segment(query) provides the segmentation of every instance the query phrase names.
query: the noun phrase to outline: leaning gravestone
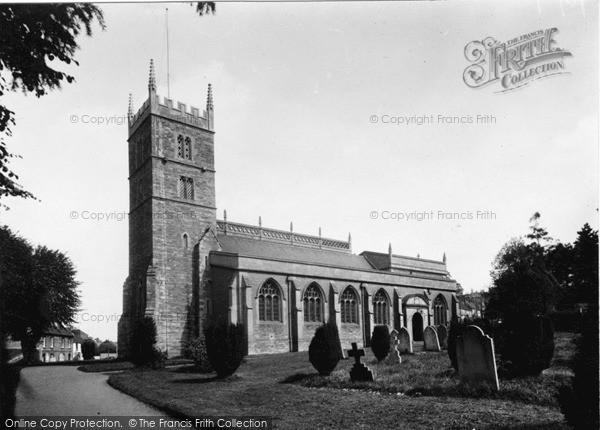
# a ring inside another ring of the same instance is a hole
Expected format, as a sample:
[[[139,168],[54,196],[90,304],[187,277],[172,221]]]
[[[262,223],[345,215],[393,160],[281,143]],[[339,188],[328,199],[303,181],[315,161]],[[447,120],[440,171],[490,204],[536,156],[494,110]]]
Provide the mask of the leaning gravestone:
[[[360,361],[360,357],[365,356],[365,352],[364,349],[357,349],[357,343],[352,343],[352,349],[348,351],[348,357],[354,357],[355,363],[352,368],[350,372],[351,381],[373,381],[374,379],[373,372],[365,365]]]
[[[412,340],[409,331],[402,326],[398,332],[398,349],[400,353],[408,353],[413,354],[413,349]]]
[[[495,360],[493,340],[488,336],[477,326],[469,325],[464,331],[456,340],[456,349],[459,375],[462,382],[466,382],[474,385],[478,385],[484,382],[491,384],[497,390],[499,390],[499,385]]]
[[[398,331],[394,329],[390,334],[390,351],[388,356],[386,359],[386,364],[399,364],[402,362],[400,354],[397,347],[399,343],[398,336]]]
[[[446,349],[448,348],[448,331],[445,325],[439,325],[437,328],[437,332],[439,341],[441,348]]]
[[[435,351],[440,352],[441,350],[437,332],[433,326],[427,326],[424,331],[423,335],[424,339],[424,346],[426,351]]]

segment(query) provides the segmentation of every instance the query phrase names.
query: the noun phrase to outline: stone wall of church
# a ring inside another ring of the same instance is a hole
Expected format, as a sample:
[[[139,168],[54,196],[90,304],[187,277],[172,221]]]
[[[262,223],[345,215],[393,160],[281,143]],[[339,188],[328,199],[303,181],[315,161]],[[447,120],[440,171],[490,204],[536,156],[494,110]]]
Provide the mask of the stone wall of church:
[[[441,293],[448,304],[452,302],[452,291],[443,291],[432,289],[375,283],[367,283],[344,279],[324,279],[320,277],[298,276],[286,274],[286,269],[293,267],[287,263],[280,263],[278,271],[268,270],[267,260],[253,260],[252,270],[239,270],[235,268],[239,263],[238,257],[230,255],[221,255],[217,252],[211,259],[213,273],[229,273],[228,277],[224,275],[213,276],[215,306],[222,308],[229,307],[229,316],[231,321],[242,321],[247,325],[249,354],[276,353],[307,350],[317,328],[325,321],[335,321],[338,327],[342,350],[348,350],[352,342],[357,342],[362,347],[369,347],[373,329],[376,323],[373,301],[378,292],[384,291],[387,302],[387,320],[390,331],[407,325],[406,318],[411,318],[414,313],[420,311],[423,316],[423,328],[433,323],[432,305],[435,298]],[[259,316],[259,294],[261,287],[269,278],[279,285],[281,300],[281,321],[266,321]],[[322,313],[320,321],[305,321],[305,311],[304,294],[311,285],[316,285],[321,292],[322,304]],[[358,322],[341,322],[341,302],[344,292],[350,286],[356,294],[358,310]],[[414,304],[406,306],[407,298],[418,297],[422,300],[421,308]],[[452,311],[448,306],[449,322]],[[407,328],[412,329],[411,320]],[[239,275],[233,280],[234,273]],[[247,260],[242,264],[247,265]]]
[[[259,273],[244,273],[239,303],[242,309],[241,315],[248,326],[248,332],[249,336],[248,343],[249,354],[255,354],[285,352],[289,352],[291,347],[290,328],[294,318],[293,303],[290,302],[286,277],[274,274],[270,275]],[[271,321],[261,320],[259,313],[259,290],[268,279],[275,281],[279,289],[280,303],[280,321]]]

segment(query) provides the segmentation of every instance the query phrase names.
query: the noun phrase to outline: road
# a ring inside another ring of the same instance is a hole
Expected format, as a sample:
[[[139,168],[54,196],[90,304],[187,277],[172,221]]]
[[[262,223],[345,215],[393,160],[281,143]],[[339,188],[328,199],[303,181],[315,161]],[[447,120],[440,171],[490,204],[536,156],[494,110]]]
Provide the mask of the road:
[[[167,417],[163,413],[137,400],[110,387],[107,382],[108,376],[100,373],[86,373],[78,371],[76,366],[40,366],[36,367],[24,368],[21,372],[21,378],[17,393],[16,415],[20,418],[31,416],[158,416]]]

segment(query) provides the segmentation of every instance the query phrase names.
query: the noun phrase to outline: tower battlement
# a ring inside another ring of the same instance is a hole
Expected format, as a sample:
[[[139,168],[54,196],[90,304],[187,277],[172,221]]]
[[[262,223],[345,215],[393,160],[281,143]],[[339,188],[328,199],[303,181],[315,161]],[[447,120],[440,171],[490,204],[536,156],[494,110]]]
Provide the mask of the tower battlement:
[[[149,82],[149,96],[144,102],[138,111],[134,115],[132,99],[130,94],[128,115],[129,123],[129,137],[133,134],[139,126],[150,114],[158,115],[171,120],[210,131],[214,131],[214,110],[212,88],[210,83],[208,87],[206,109],[201,112],[199,108],[190,105],[189,111],[187,105],[169,98],[158,95],[156,91],[156,80],[154,74],[154,67],[153,62],[151,59]]]
[[[129,116],[129,134],[132,135],[142,122],[146,119],[149,114],[155,114],[175,121],[205,129],[210,131],[214,131],[213,121],[214,121],[213,109],[204,110],[200,111],[197,107],[187,105],[154,93],[150,95],[135,114]]]

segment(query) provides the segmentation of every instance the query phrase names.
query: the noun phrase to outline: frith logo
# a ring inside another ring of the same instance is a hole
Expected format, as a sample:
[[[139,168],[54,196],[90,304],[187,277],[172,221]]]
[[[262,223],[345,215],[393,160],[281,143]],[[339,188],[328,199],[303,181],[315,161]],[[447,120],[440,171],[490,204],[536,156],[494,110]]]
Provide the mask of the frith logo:
[[[553,37],[558,31],[557,27],[544,30],[540,30],[514,38],[503,44],[489,36],[481,41],[473,41],[465,46],[465,57],[471,64],[464,70],[463,77],[464,81],[469,87],[478,88],[494,82],[499,81],[502,88],[499,92],[506,92],[529,84],[538,79],[565,73],[565,65],[564,58],[573,55],[568,51],[558,48]]]

